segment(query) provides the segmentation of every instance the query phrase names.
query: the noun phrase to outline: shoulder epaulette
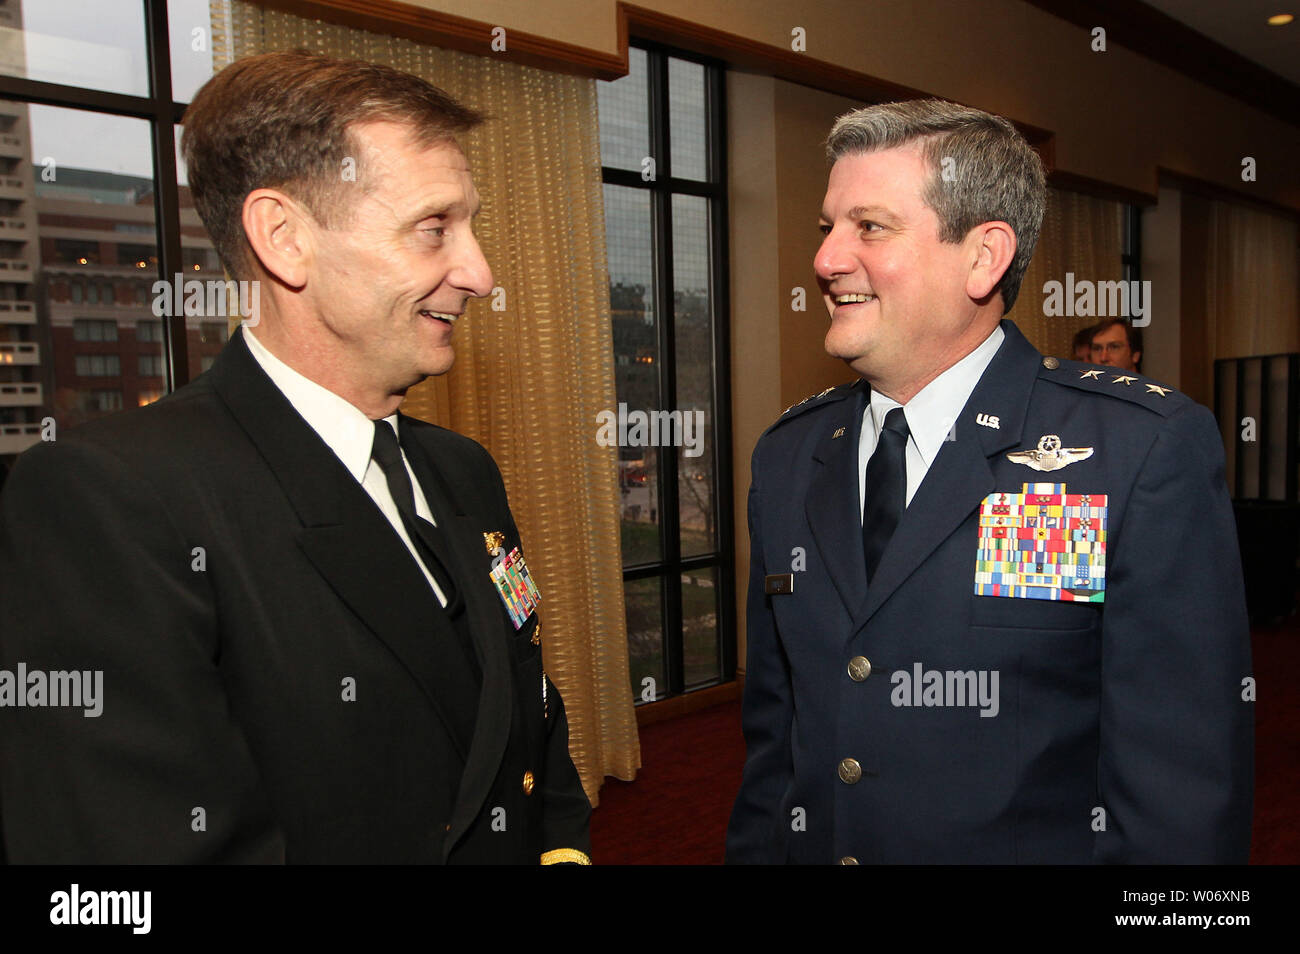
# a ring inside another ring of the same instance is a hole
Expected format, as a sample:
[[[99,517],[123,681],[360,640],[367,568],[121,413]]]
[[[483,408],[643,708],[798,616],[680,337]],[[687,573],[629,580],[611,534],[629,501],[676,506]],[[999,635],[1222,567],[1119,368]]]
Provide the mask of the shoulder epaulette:
[[[1190,399],[1175,389],[1161,384],[1138,373],[1124,371],[1117,368],[1047,356],[1042,358],[1039,377],[1058,384],[1097,394],[1103,394],[1145,407],[1164,416],[1174,412]]]
[[[833,403],[846,397],[853,392],[854,388],[864,386],[861,378],[851,382],[828,388],[788,407],[774,423],[770,426],[769,430],[808,411]]]

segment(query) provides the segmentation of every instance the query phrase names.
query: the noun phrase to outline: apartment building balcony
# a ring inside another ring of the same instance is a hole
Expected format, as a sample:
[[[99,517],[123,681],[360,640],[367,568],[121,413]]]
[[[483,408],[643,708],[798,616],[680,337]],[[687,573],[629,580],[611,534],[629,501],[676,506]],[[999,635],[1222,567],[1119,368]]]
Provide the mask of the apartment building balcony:
[[[25,241],[35,236],[30,234],[27,221],[23,218],[11,217],[0,217],[0,240],[19,241]]]
[[[13,382],[11,383],[0,383],[0,407],[39,407],[44,404],[42,383],[32,382]]]
[[[29,200],[34,197],[26,191],[26,184],[23,178],[10,175],[0,175],[0,198],[18,200]]]
[[[6,259],[0,258],[0,282],[33,282],[33,268],[30,262],[25,259]]]
[[[21,325],[36,325],[36,303],[29,301],[20,301],[0,300],[0,324]]]
[[[28,147],[23,137],[18,136],[11,133],[0,134],[0,156],[23,159],[28,159]]]
[[[40,423],[20,423],[18,424],[0,424],[0,454],[19,454],[41,440],[42,427]]]
[[[28,366],[41,364],[39,344],[32,342],[0,342],[0,366]]]

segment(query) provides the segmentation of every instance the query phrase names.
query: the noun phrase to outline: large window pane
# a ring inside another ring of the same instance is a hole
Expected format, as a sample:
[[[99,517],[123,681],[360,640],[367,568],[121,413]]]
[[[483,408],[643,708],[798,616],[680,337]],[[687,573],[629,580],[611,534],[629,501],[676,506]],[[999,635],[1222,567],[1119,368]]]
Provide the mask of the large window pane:
[[[622,530],[624,564],[646,563],[660,559],[661,549],[657,449],[638,438],[631,412],[644,413],[659,408],[658,363],[658,332],[654,294],[650,193],[644,190],[605,185],[606,227],[618,406],[619,430],[619,469],[622,498]]]
[[[0,120],[21,146],[0,152],[0,350],[11,353],[15,360],[0,359],[0,452],[8,459],[42,438],[42,421],[52,419],[57,429],[157,398],[158,378],[140,371],[158,367],[162,360],[162,341],[138,335],[140,323],[152,320],[151,289],[158,276],[154,234],[154,192],[148,124],[142,120],[0,100]]]
[[[677,406],[683,413],[683,437],[690,436],[693,441],[684,441],[679,453],[679,520],[681,551],[684,558],[717,550],[714,464],[713,459],[713,319],[710,302],[709,201],[697,196],[674,195],[672,201],[674,308]]]
[[[671,152],[671,173],[674,177],[701,180],[706,180],[707,162],[705,75],[704,67],[700,64],[669,57],[668,61],[670,146]]]
[[[629,48],[629,74],[616,81],[597,83],[602,164],[606,167],[642,171],[644,159],[650,156],[649,119],[649,106],[646,52],[640,49]]]
[[[665,666],[661,581],[658,576],[624,583],[631,684],[634,702],[656,702],[667,695],[668,683]]]
[[[143,5],[139,0],[42,0],[10,0],[0,10],[0,73],[35,80],[111,92],[143,96],[150,94],[144,34]]]
[[[209,0],[168,0],[169,47],[172,71],[173,100],[183,103],[189,103],[200,86],[212,76],[212,36]]]
[[[683,645],[685,682],[687,687],[715,681],[719,678],[721,665],[718,617],[718,571],[716,566],[693,570],[682,574]]]

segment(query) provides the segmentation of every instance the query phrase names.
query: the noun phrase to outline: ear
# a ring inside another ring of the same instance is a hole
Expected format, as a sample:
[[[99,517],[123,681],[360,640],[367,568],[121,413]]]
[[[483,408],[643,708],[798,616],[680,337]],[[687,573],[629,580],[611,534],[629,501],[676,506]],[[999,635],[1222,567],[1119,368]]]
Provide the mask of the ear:
[[[1132,351],[1131,354],[1131,361],[1135,367],[1137,365],[1141,362],[1142,352],[1140,351]]]
[[[314,252],[313,233],[314,220],[300,204],[279,190],[264,188],[251,191],[243,202],[241,219],[245,235],[255,258],[267,272],[290,288],[299,289],[305,285]]]
[[[975,242],[975,256],[966,282],[966,293],[973,300],[980,301],[990,296],[1013,259],[1017,245],[1015,233],[1007,223],[999,221],[982,223],[973,229],[969,238]]]

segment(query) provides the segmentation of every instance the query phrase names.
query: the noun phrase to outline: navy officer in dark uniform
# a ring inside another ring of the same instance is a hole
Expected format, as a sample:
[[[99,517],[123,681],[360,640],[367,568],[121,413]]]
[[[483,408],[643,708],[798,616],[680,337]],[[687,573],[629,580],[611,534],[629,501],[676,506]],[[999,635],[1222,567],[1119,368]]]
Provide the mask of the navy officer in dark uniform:
[[[1131,372],[1042,356],[1004,315],[1012,306],[1037,239],[1044,208],[1045,177],[1037,155],[1007,120],[950,103],[921,101],[873,106],[840,117],[827,141],[831,168],[815,268],[830,315],[825,347],[859,378],[790,408],[761,438],[754,452],[748,510],[751,544],[744,722],[748,759],[727,835],[728,861],[768,863],[1102,863],[1246,862],[1250,847],[1253,764],[1249,635],[1233,516],[1223,476],[1223,451],[1211,413],[1182,394]]]

